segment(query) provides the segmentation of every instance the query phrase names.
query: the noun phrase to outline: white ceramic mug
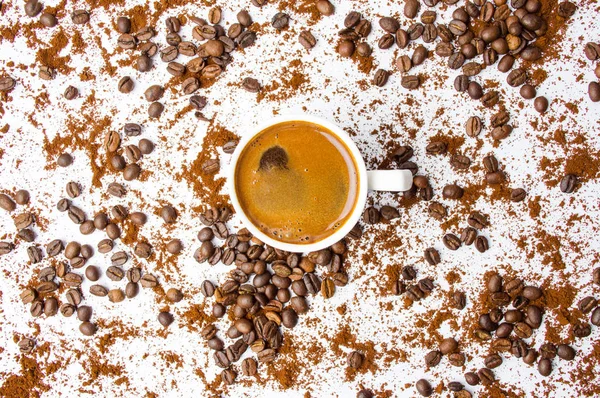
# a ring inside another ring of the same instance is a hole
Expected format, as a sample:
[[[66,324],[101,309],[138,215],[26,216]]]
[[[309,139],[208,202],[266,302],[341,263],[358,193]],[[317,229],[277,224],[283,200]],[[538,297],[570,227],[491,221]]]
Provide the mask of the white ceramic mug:
[[[363,211],[366,202],[368,190],[396,192],[403,192],[410,189],[413,181],[412,174],[409,170],[377,170],[367,171],[364,161],[357,147],[347,133],[336,125],[326,120],[313,116],[300,114],[275,117],[241,134],[242,137],[232,156],[227,177],[227,184],[232,204],[236,213],[241,219],[244,225],[252,234],[263,242],[273,247],[286,251],[300,253],[315,251],[328,247],[345,237],[359,220]],[[274,239],[263,232],[251,222],[244,212],[239,202],[235,186],[236,172],[236,166],[242,151],[257,135],[267,128],[277,124],[293,121],[302,121],[316,124],[322,126],[334,134],[345,144],[355,161],[358,173],[358,184],[356,204],[346,222],[331,235],[319,241],[305,244],[295,244],[283,242]]]

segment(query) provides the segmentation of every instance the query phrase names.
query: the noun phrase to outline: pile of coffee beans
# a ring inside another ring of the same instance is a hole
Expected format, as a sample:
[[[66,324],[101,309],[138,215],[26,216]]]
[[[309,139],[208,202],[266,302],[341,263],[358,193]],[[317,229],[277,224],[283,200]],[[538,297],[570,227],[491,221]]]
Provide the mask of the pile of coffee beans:
[[[363,18],[360,12],[352,11],[345,17],[344,24],[345,28],[338,32],[340,39],[337,44],[337,52],[343,57],[349,58],[353,56],[356,50],[357,55],[361,57],[369,57],[372,52],[370,45],[365,40],[369,35],[372,29],[371,22]]]
[[[131,21],[126,17],[119,17],[116,22],[117,31],[121,34],[117,40],[118,46],[125,50],[138,50],[140,54],[136,61],[138,72],[148,72],[154,67],[153,57],[159,53],[161,61],[167,64],[166,69],[172,75],[183,79],[181,90],[184,95],[191,95],[202,87],[202,82],[212,80],[218,77],[232,60],[231,53],[237,48],[247,48],[256,42],[256,33],[247,29],[253,22],[247,10],[242,10],[237,15],[237,22],[232,24],[226,29],[221,24],[222,13],[220,7],[214,7],[208,11],[208,20],[190,15],[189,20],[195,24],[192,33],[194,41],[186,41],[180,36],[181,22],[177,17],[168,17],[165,22],[167,30],[166,39],[168,46],[161,49],[151,40],[156,34],[155,27],[143,27],[137,32],[131,32]],[[146,101],[150,102],[147,114],[152,118],[159,118],[165,107],[160,101],[165,90],[159,85],[152,85],[145,92]],[[121,93],[128,93],[133,90],[134,82],[128,75],[119,80],[118,88]],[[282,29],[286,18],[282,16],[276,19],[278,26]],[[177,61],[180,54],[191,59],[184,64]],[[200,111],[205,104],[199,107],[196,116],[202,120],[206,119]]]
[[[596,62],[596,66],[594,70],[596,77],[600,80],[600,62],[597,62],[600,58],[600,44],[592,42],[588,42],[585,46],[584,50],[586,58],[591,61],[595,61]],[[600,83],[597,81],[591,81],[588,86],[588,93],[589,97],[592,102],[600,102]]]
[[[274,360],[283,341],[282,326],[290,329],[295,327],[299,320],[299,315],[305,314],[310,308],[306,297],[320,294],[327,300],[334,295],[337,287],[345,286],[349,280],[343,266],[346,244],[343,240],[326,249],[304,255],[284,251],[270,247],[251,235],[245,228],[231,234],[226,224],[232,213],[227,207],[219,208],[210,208],[199,218],[205,226],[198,233],[198,239],[201,243],[194,253],[196,261],[213,265],[219,263],[233,267],[225,281],[218,286],[207,280],[202,283],[202,293],[207,297],[214,297],[215,302],[212,308],[212,315],[220,319],[229,314],[233,318],[232,324],[224,334],[234,342],[226,347],[221,337],[217,336],[218,330],[214,324],[207,325],[201,332],[209,347],[215,351],[213,357],[216,365],[224,369],[220,375],[226,384],[233,384],[238,372],[232,367],[249,348],[257,355],[258,363],[267,363]],[[241,368],[244,375],[255,375],[258,366],[255,359],[249,357],[243,361]],[[359,366],[363,356],[357,352],[348,361],[350,366]],[[223,245],[215,245],[214,239],[221,241]],[[323,278],[316,274],[320,267]],[[356,227],[350,238],[357,235]]]

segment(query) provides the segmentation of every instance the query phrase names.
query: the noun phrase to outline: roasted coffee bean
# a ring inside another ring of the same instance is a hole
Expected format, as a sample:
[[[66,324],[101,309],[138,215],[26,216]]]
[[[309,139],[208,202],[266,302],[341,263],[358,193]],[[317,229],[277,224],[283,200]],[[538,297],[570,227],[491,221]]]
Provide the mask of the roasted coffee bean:
[[[90,293],[93,295],[103,297],[107,295],[108,293],[108,289],[105,287],[101,285],[91,285],[89,289]]]
[[[546,97],[540,96],[534,99],[534,107],[537,112],[541,113],[545,113],[549,106],[549,103]]]
[[[538,363],[538,372],[543,376],[548,376],[551,374],[552,370],[552,363],[550,359],[542,358]]]
[[[458,345],[457,341],[453,338],[447,338],[442,340],[439,345],[439,351],[444,355],[446,355],[454,352],[458,349]]]
[[[70,289],[65,293],[66,298],[69,303],[70,304],[74,306],[78,306],[81,302],[83,298],[79,290],[77,289]]]
[[[75,24],[79,25],[86,24],[89,20],[90,17],[88,12],[86,10],[78,9],[79,10],[74,10],[71,15],[72,22]]]
[[[456,184],[448,184],[450,185],[446,185],[443,189],[442,194],[445,199],[459,199],[463,197],[464,191],[461,187]]]
[[[42,253],[40,248],[33,246],[29,246],[27,249],[27,253],[31,264],[35,264],[39,263],[42,259],[43,258]]]
[[[486,357],[484,362],[486,367],[492,369],[497,367],[501,365],[503,361],[501,356],[497,354],[492,354]]]
[[[419,76],[410,75],[406,75],[401,77],[401,85],[406,89],[412,90],[418,88],[420,84],[420,80]]]
[[[561,359],[570,361],[574,359],[576,354],[575,350],[570,346],[566,344],[560,344],[557,348],[557,354]]]
[[[418,287],[425,293],[430,293],[434,288],[435,287],[432,280],[428,278],[423,278],[425,279],[421,279],[418,283]]]
[[[428,214],[434,218],[439,221],[443,220],[446,216],[447,212],[444,206],[440,203],[436,202],[432,202],[429,206],[428,209]]]
[[[388,71],[382,69],[378,69],[375,74],[373,80],[373,84],[378,87],[382,87],[387,83],[389,75]]]
[[[351,11],[345,18],[344,22],[344,26],[347,28],[351,28],[357,25],[361,19],[361,14],[355,11]]]
[[[441,141],[432,141],[431,143],[427,145],[426,150],[427,154],[432,155],[444,154],[447,150],[447,145],[445,142]]]
[[[592,102],[599,102],[600,100],[600,83],[596,82],[590,82],[588,86],[588,93],[589,97]],[[600,68],[597,68],[597,71],[600,71]]]
[[[438,251],[434,248],[430,247],[425,250],[424,257],[427,262],[431,265],[436,265],[440,263],[440,256]]]
[[[482,253],[486,252],[489,248],[489,243],[486,237],[480,235],[476,238],[475,242],[475,246],[477,250],[481,253]]]
[[[474,228],[470,227],[465,227],[461,233],[461,237],[460,238],[461,242],[465,244],[466,245],[470,245],[474,243],[477,237],[477,232]]]
[[[572,174],[566,174],[562,179],[560,182],[560,188],[563,193],[570,193],[574,192],[578,182],[578,180],[576,176]]]
[[[276,14],[275,14],[271,20],[271,24],[275,29],[279,31],[283,30],[287,28],[289,24],[289,15],[285,13],[280,12]]]
[[[394,33],[400,28],[400,24],[399,23],[395,18],[391,17],[384,17],[379,20],[379,25],[380,25],[382,29],[389,33]]]
[[[141,172],[141,170],[140,166],[135,163],[131,163],[126,166],[123,171],[123,176],[124,180],[128,181],[132,181],[137,179],[139,176]]]
[[[433,389],[431,385],[428,381],[424,379],[421,379],[416,382],[415,386],[417,391],[421,396],[428,397],[432,395],[433,393]]]
[[[442,358],[442,353],[439,351],[434,350],[425,355],[424,359],[427,367],[433,367],[437,366],[440,362]]]
[[[82,322],[79,327],[80,332],[84,335],[87,336],[91,336],[95,334],[97,330],[97,329],[96,325],[90,322]]]
[[[198,248],[194,254],[194,258],[195,258],[197,262],[201,263],[207,261],[215,252],[215,248],[211,242],[209,241],[204,241],[200,247],[201,248]]]
[[[479,370],[478,370],[477,374],[481,382],[484,386],[490,385],[495,382],[495,375],[493,371],[487,368],[483,368]]]
[[[592,312],[591,316],[590,317],[590,321],[593,325],[598,326],[600,326],[600,307],[596,307]]]
[[[164,109],[164,107],[161,103],[157,102],[153,102],[148,108],[148,114],[150,118],[159,118],[162,113]]]
[[[299,42],[305,49],[309,50],[315,46],[317,41],[311,32],[307,30],[303,30],[299,35],[299,39],[298,37]]]
[[[163,327],[167,327],[174,321],[173,316],[173,315],[168,312],[162,311],[164,312],[160,312],[157,318],[159,322]]]
[[[376,208],[371,206],[371,207],[366,208],[364,212],[363,213],[363,221],[367,224],[375,224],[379,223],[380,219],[380,212]]]
[[[348,354],[347,361],[348,366],[354,369],[357,369],[361,367],[363,363],[364,358],[363,354],[357,351],[353,351]]]
[[[386,33],[388,34],[384,34],[379,40],[378,43],[378,47],[381,49],[387,49],[391,48],[394,44],[395,43],[395,39],[393,35],[389,33]]]
[[[520,86],[524,84],[527,78],[527,74],[526,73],[523,69],[519,68],[513,70],[508,74],[507,78],[507,82],[510,86],[515,87],[516,87]]]
[[[482,125],[481,120],[480,118],[476,116],[472,116],[467,120],[466,127],[466,134],[470,137],[477,137],[480,133],[482,129]]]
[[[9,253],[13,251],[14,249],[14,244],[11,242],[6,242],[0,241],[0,255],[4,255]]]
[[[583,338],[588,337],[591,333],[591,328],[589,324],[587,323],[582,323],[574,326],[572,330],[573,331],[573,335],[578,338]]]
[[[395,208],[391,206],[382,206],[380,210],[381,217],[386,220],[389,221],[400,217],[400,215],[399,211]]]

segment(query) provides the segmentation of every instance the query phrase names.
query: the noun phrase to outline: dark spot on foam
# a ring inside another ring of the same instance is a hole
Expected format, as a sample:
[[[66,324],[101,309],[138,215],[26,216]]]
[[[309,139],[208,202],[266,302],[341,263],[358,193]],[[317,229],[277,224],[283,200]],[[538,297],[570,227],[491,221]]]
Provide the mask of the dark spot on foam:
[[[265,151],[262,155],[260,160],[259,167],[259,171],[269,171],[273,169],[287,169],[288,156],[285,150],[279,146],[273,146]]]

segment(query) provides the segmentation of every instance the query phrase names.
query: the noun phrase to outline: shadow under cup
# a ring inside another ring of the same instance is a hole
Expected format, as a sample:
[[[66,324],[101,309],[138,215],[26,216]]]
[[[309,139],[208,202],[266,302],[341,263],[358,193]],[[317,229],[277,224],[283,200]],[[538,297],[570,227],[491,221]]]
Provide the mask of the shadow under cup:
[[[334,133],[321,125],[306,121],[286,121],[269,126],[255,135],[241,151],[235,167],[234,187],[240,207],[253,226],[276,241],[292,244],[310,244],[322,241],[333,234],[346,223],[353,213],[357,204],[359,193],[359,171],[356,160],[344,142]]]

